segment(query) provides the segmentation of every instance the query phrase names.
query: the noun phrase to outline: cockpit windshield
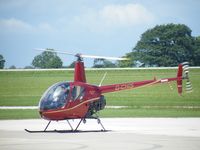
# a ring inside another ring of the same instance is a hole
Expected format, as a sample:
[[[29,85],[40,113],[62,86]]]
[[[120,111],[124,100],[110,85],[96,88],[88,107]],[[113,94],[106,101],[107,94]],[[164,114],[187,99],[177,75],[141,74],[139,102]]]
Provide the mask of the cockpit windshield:
[[[67,99],[70,91],[70,84],[67,82],[60,82],[58,83],[57,83],[53,85],[49,88],[47,90],[43,95],[41,99],[40,98],[40,102],[39,106],[40,110],[44,110],[55,109],[62,108],[67,103]]]

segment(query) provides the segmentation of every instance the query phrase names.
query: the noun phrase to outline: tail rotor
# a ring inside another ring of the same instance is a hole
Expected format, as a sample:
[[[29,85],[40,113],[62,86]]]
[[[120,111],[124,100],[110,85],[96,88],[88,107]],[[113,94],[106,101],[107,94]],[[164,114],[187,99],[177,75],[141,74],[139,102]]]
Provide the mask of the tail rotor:
[[[186,92],[189,93],[193,91],[191,81],[190,83],[189,74],[189,63],[188,62],[184,62],[183,64],[182,62],[183,70],[183,77],[182,78],[186,80]]]

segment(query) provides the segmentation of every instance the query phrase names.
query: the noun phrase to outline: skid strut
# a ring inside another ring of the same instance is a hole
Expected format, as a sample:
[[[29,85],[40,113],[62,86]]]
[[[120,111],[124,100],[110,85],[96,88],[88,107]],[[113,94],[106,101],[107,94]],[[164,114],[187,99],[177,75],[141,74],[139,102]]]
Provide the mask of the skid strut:
[[[68,121],[70,120],[66,120],[68,123],[72,131],[73,131],[73,128],[70,122]]]
[[[44,130],[44,133],[46,131],[51,122],[50,120]]]
[[[86,123],[86,119],[96,119],[98,124],[100,124],[102,128],[100,131],[106,131],[106,130],[101,122],[100,118],[98,117],[90,117],[88,118],[81,118],[76,127],[74,129],[73,127],[69,120],[73,120],[71,119],[66,119],[67,122],[71,129],[72,130],[68,130],[68,132],[76,132],[80,131],[78,129],[82,122],[85,123]],[[59,132],[59,130],[47,130],[49,126],[52,121],[50,120],[46,126],[44,130],[36,130],[34,131],[26,129],[24,130],[30,133],[34,133],[45,132]],[[63,130],[62,131],[63,133]]]

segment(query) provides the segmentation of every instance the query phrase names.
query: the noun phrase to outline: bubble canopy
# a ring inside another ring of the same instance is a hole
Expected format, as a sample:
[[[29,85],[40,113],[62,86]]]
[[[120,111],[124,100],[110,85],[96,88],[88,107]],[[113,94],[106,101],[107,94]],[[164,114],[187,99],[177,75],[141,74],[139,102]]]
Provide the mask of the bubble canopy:
[[[40,110],[49,110],[61,108],[65,106],[66,105],[70,90],[70,84],[67,82],[61,82],[57,83],[48,88],[41,98],[40,100],[39,107]]]

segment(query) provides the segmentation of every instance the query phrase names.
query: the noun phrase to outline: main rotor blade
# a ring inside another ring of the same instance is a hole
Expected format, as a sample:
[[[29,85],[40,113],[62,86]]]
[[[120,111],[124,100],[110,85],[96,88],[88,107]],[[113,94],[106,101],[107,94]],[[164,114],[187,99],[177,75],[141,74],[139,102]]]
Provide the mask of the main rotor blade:
[[[99,59],[103,59],[116,60],[130,60],[127,58],[113,57],[100,56],[90,55],[84,55],[80,54],[80,57],[87,58],[92,58]]]
[[[39,51],[44,51],[56,53],[64,54],[69,55],[76,56],[76,54],[65,52],[57,50],[44,49],[38,48],[33,49]]]
[[[40,51],[45,51],[57,53],[63,54],[70,55],[83,58],[87,58],[102,59],[117,60],[130,60],[127,58],[113,57],[100,56],[90,55],[78,54],[80,53],[75,54],[61,51],[57,50],[52,49],[54,50],[47,49],[35,48],[35,50]]]

